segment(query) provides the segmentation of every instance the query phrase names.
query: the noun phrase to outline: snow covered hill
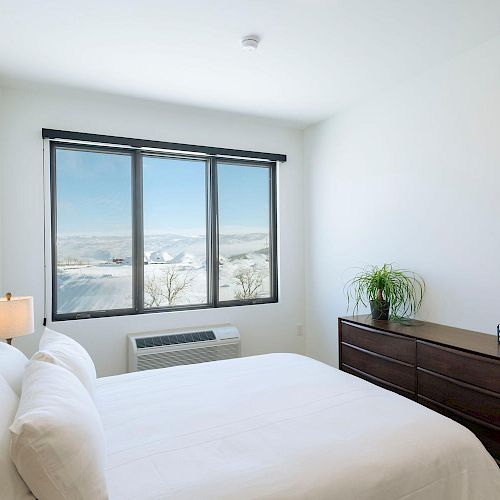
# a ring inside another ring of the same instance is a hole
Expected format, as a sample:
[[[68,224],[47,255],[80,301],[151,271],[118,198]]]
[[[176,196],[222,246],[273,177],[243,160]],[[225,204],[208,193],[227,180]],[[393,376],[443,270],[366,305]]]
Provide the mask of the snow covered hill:
[[[130,255],[132,255],[132,240],[128,237],[119,236],[58,235],[58,313],[130,307],[132,294],[132,269]],[[185,280],[187,284],[176,300],[181,304],[200,304],[207,302],[206,240],[204,235],[188,236],[173,234],[145,235],[144,251],[145,267],[145,281],[149,280],[163,286],[162,276],[174,269],[178,280]],[[238,292],[238,282],[235,276],[241,269],[250,269],[263,278],[263,284],[258,293],[259,297],[269,295],[269,236],[265,233],[249,233],[247,234],[221,234],[219,243],[220,265],[219,273],[220,285],[219,293],[222,300],[233,300]]]

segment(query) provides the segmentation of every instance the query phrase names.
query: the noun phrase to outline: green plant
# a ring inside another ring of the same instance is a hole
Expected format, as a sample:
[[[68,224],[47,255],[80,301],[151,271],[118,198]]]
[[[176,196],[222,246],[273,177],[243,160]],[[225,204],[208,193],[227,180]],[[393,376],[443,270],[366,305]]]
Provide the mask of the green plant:
[[[353,314],[358,311],[360,304],[368,307],[369,301],[384,302],[390,302],[390,319],[401,319],[414,316],[420,308],[425,290],[425,283],[422,277],[416,273],[405,269],[395,269],[392,264],[386,264],[382,266],[371,266],[363,268],[351,279],[347,282],[344,288],[348,301],[348,309],[353,305]]]

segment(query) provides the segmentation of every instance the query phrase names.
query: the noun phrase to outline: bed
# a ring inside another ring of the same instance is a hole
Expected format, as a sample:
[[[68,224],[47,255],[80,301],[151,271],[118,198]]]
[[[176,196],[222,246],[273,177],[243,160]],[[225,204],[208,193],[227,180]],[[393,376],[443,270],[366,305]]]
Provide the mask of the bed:
[[[496,463],[473,434],[462,426],[416,403],[307,357],[291,354],[272,354],[120,375],[97,379],[96,404],[103,423],[107,449],[106,474],[110,500],[197,499],[274,499],[411,500],[492,500],[500,498],[500,473]]]

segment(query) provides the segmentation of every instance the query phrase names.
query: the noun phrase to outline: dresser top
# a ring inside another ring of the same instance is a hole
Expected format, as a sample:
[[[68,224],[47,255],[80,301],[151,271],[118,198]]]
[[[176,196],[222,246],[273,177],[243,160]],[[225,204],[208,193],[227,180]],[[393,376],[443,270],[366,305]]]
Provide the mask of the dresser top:
[[[473,353],[476,353],[500,360],[500,344],[498,343],[496,334],[494,335],[471,331],[439,324],[415,320],[405,320],[404,322],[394,321],[373,320],[370,315],[358,315],[339,318],[344,321],[392,333],[396,333],[405,336],[435,343],[445,346],[459,349]]]

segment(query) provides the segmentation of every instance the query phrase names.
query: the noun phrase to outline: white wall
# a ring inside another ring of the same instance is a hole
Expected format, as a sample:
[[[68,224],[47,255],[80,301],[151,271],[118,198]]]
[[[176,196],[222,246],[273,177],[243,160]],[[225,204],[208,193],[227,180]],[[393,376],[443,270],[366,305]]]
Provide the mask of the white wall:
[[[242,354],[247,355],[277,351],[304,352],[304,338],[297,336],[297,326],[304,323],[303,185],[301,132],[271,121],[226,113],[221,113],[98,94],[59,90],[4,89],[0,97],[2,112],[0,116],[1,164],[0,284],[3,290],[34,296],[37,330],[35,335],[15,340],[15,344],[29,355],[37,349],[44,314],[43,201],[43,161],[41,127],[242,149],[286,153],[289,161],[279,168],[279,186],[280,302],[276,304],[153,314],[148,315],[60,322],[52,327],[74,337],[92,354],[100,376],[126,371],[126,334],[130,332],[229,322],[239,326],[242,337]]]
[[[494,334],[500,318],[500,40],[499,37],[410,82],[306,130],[305,135],[304,163],[308,181],[306,200],[308,211],[306,262],[306,298],[307,352],[315,357],[333,363],[337,360],[337,316],[346,314],[346,301],[342,291],[344,283],[353,273],[352,267],[392,262],[420,273],[426,279],[428,290],[419,318]]]

